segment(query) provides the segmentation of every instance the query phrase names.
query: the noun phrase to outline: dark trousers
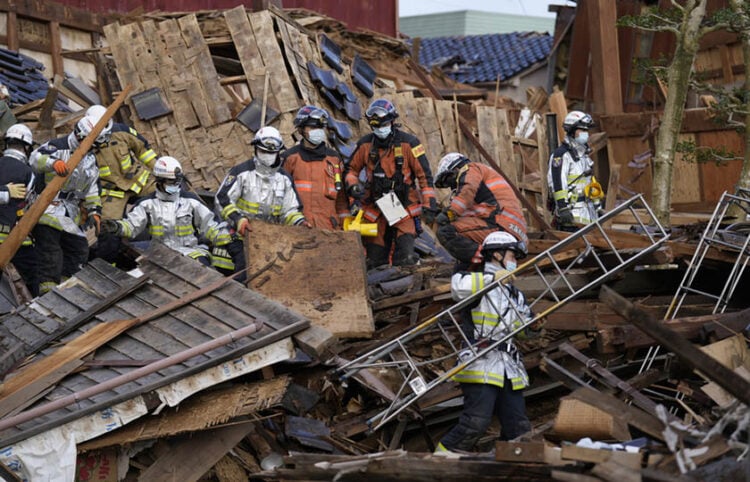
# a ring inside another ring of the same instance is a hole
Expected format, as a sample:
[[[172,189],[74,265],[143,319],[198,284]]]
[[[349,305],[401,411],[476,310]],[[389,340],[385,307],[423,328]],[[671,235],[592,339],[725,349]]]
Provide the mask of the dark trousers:
[[[37,224],[34,228],[33,233],[36,243],[39,265],[40,292],[44,293],[50,290],[64,279],[73,275],[79,271],[88,260],[88,243],[85,237],[72,234],[44,225]]]
[[[24,281],[31,295],[35,297],[39,295],[39,283],[38,254],[34,245],[21,245],[11,261]]]
[[[109,233],[100,233],[96,244],[92,248],[88,259],[100,258],[112,264],[117,263],[120,246],[122,243],[122,239],[120,236]]]
[[[469,266],[480,245],[481,244],[462,233],[460,233],[454,224],[447,224],[439,227],[436,234],[439,241],[444,248],[463,266]]]
[[[493,415],[498,416],[501,426],[501,440],[511,440],[531,430],[531,425],[525,413],[525,403],[522,390],[512,390],[510,379],[506,377],[503,388],[493,385],[485,384],[461,383],[464,399],[463,410],[457,424],[441,439],[441,443],[449,450],[455,450],[468,451],[472,450],[478,439],[484,435],[492,420]]]

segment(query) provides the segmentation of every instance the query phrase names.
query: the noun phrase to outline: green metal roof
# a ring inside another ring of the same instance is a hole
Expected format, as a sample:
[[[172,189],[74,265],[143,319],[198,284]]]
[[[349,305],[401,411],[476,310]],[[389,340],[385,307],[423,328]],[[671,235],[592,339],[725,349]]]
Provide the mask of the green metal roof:
[[[489,34],[494,33],[528,32],[532,31],[553,33],[555,18],[537,17],[468,10],[460,11],[412,16],[399,18],[399,28],[400,32],[413,38],[418,37],[426,38],[452,36]]]

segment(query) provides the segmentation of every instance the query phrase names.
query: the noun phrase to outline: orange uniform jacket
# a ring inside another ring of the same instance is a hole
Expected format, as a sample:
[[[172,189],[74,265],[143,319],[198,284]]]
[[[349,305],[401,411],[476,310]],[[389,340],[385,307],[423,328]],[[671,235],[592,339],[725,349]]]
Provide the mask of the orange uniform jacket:
[[[528,243],[527,228],[520,201],[517,197],[505,178],[489,166],[475,162],[471,162],[459,173],[456,192],[451,199],[450,210],[454,212],[458,218],[454,223],[459,231],[478,229],[489,226],[498,225],[524,243]]]
[[[366,175],[366,191],[361,203],[364,211],[364,218],[373,223],[382,213],[374,202],[385,192],[377,193],[378,172],[384,174],[386,179],[392,179],[396,173],[396,156],[400,154],[403,158],[403,182],[408,190],[407,201],[401,200],[411,217],[418,217],[422,211],[422,207],[436,209],[436,200],[431,171],[426,157],[424,148],[416,137],[400,130],[396,129],[391,144],[386,148],[374,148],[373,143],[376,139],[373,134],[366,135],[359,140],[357,148],[351,159],[346,177],[346,185],[350,186],[357,183],[360,173],[364,168]]]
[[[340,180],[343,164],[337,153],[323,144],[314,149],[309,149],[299,144],[282,153],[283,168],[291,175],[296,190],[301,203],[304,216],[314,227],[325,229],[342,229],[343,218],[349,215],[348,203],[344,187],[337,191],[335,184],[337,172]]]

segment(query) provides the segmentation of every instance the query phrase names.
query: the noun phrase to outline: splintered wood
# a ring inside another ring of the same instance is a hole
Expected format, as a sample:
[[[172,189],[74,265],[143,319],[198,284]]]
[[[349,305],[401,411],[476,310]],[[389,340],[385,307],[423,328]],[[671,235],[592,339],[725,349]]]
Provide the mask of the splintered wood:
[[[375,329],[366,291],[366,272],[364,264],[363,248],[359,235],[352,232],[340,232],[275,225],[257,221],[251,221],[252,228],[246,248],[249,269],[249,273],[254,274],[268,265],[268,269],[251,280],[249,287],[281,303],[310,319],[313,325],[320,325],[338,337],[370,337]]]

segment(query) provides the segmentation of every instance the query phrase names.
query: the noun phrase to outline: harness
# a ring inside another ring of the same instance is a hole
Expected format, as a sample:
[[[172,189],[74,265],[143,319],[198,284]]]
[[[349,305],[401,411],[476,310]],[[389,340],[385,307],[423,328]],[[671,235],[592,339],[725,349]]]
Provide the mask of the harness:
[[[370,161],[374,163],[373,172],[373,177],[370,187],[373,198],[376,200],[389,192],[393,191],[404,206],[408,206],[408,198],[410,186],[405,183],[403,169],[404,161],[403,150],[400,145],[394,147],[395,167],[396,167],[394,175],[388,178],[381,164],[378,149],[373,141],[370,147],[369,156]]]

